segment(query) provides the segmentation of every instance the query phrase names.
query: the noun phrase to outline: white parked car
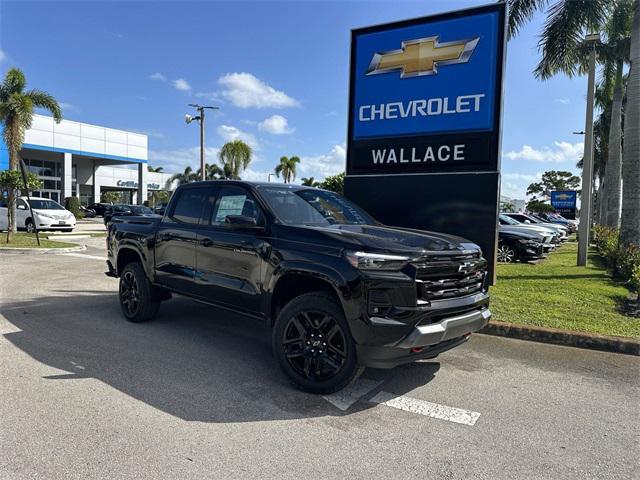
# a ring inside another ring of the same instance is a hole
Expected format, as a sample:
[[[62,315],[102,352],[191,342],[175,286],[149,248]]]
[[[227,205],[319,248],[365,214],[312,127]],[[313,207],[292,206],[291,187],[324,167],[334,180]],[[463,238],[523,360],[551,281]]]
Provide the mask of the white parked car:
[[[19,197],[16,202],[16,216],[17,228],[26,230],[29,232],[34,232],[34,225],[40,230],[58,230],[70,232],[76,227],[76,219],[74,215],[58,203],[50,199],[37,197],[30,197],[31,206],[33,211],[33,217],[26,197]],[[0,230],[7,230],[8,226],[8,211],[6,199],[2,199],[2,203],[0,203]]]

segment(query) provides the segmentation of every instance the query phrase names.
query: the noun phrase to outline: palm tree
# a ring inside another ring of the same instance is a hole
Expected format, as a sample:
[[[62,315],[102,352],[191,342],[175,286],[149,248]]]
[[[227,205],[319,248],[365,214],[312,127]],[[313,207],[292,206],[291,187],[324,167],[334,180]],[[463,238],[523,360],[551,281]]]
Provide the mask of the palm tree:
[[[296,165],[300,162],[300,158],[296,156],[290,157],[283,156],[280,158],[280,162],[274,169],[276,176],[280,177],[281,173],[285,184],[286,183],[290,183],[295,179],[296,171]]]
[[[632,0],[621,0],[616,5],[604,28],[605,42],[597,47],[598,57],[603,64],[602,75],[608,102],[604,107],[610,115],[608,129],[608,153],[606,161],[607,167],[604,178],[604,184],[608,186],[606,193],[602,198],[603,216],[604,224],[611,227],[620,227],[620,205],[622,166],[622,125],[623,103],[623,74],[624,64],[629,61],[629,41],[632,13]]]
[[[624,123],[625,137],[622,166],[624,185],[622,207],[621,244],[634,243],[640,245],[640,70],[640,9],[638,0],[631,7],[630,0],[560,0],[548,9],[543,33],[539,45],[542,57],[535,71],[537,77],[545,79],[560,71],[570,76],[585,72],[587,63],[585,49],[581,42],[584,32],[604,30],[608,41],[612,32],[606,30],[607,26],[623,26],[632,17],[630,67],[627,85],[627,111]],[[514,35],[523,24],[531,19],[535,11],[545,8],[549,2],[545,0],[510,0],[509,34]],[[611,117],[614,124],[610,129],[609,147],[614,164],[605,170],[610,170],[609,178],[616,178],[618,169],[616,157],[621,139],[617,134],[618,114],[612,107]],[[619,194],[619,187],[610,180],[604,179],[605,195],[610,199]],[[598,49],[599,60],[602,61],[606,48],[599,44]],[[614,200],[609,210],[609,202],[605,199],[607,210],[615,212],[617,207]],[[619,79],[619,61],[615,61],[615,79]],[[621,106],[622,102],[617,102],[616,107]],[[627,14],[618,13],[625,10]]]
[[[252,148],[243,141],[238,139],[224,144],[219,153],[220,163],[223,169],[224,176],[231,179],[240,179],[240,173],[248,167],[252,159]]]
[[[217,165],[213,164],[205,164],[205,180],[215,180],[221,178],[225,178],[224,170]],[[198,169],[196,173],[197,180],[201,178],[201,169]]]
[[[305,186],[317,187],[319,184],[319,182],[315,181],[315,178],[313,177],[307,177],[309,178],[304,177],[301,179],[301,183],[304,187]]]
[[[179,185],[196,181],[201,177],[197,174],[199,173],[194,172],[190,166],[187,166],[183,173],[177,173],[173,175],[167,180],[165,188],[168,190],[171,189],[172,184],[175,182]]]
[[[148,172],[158,173],[162,173],[164,169],[162,166],[158,167],[153,167],[149,165],[147,167]]]
[[[620,242],[622,246],[633,244],[640,246],[640,0],[635,0],[630,49],[630,60],[631,66],[629,71],[626,91],[627,99],[625,114],[623,164],[623,182],[622,217],[625,221],[621,223]]]
[[[57,124],[62,120],[62,114],[60,106],[53,96],[46,92],[36,89],[25,91],[27,82],[24,74],[19,68],[11,68],[6,74],[4,79],[0,86],[0,120],[3,126],[3,138],[9,154],[9,162],[10,170],[17,170],[20,160],[19,153],[24,142],[25,132],[31,126],[35,107],[49,110]],[[10,189],[8,197],[8,222],[7,243],[11,241],[16,228],[15,217],[15,211],[16,205],[14,192]]]

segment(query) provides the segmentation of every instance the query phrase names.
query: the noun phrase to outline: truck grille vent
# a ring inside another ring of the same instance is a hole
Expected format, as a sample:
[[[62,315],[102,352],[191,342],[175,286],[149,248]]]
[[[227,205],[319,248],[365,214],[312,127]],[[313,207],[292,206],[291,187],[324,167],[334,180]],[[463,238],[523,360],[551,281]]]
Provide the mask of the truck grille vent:
[[[482,290],[485,277],[487,264],[485,260],[477,255],[456,255],[454,256],[432,256],[413,263],[416,270],[416,278],[419,298],[426,300],[435,300],[453,298],[468,295]]]

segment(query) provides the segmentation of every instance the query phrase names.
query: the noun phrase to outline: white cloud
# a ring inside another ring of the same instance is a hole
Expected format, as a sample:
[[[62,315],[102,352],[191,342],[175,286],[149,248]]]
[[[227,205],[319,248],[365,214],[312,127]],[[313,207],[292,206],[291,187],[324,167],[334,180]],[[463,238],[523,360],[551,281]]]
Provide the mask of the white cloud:
[[[267,118],[258,124],[258,130],[265,131],[274,135],[292,134],[296,129],[288,126],[288,120],[284,117],[280,115],[273,115]]]
[[[200,167],[200,148],[197,146],[188,148],[167,150],[149,150],[148,157],[149,163],[155,167],[163,166],[166,173],[172,173],[183,172],[188,165],[195,171]],[[205,160],[207,164],[217,163],[219,149],[214,147],[207,147],[205,150]]]
[[[6,54],[1,48],[0,50],[0,63],[7,59],[7,55]]]
[[[77,108],[76,106],[70,103],[64,102],[59,102],[59,105],[62,110],[76,110]]]
[[[262,81],[253,75],[245,72],[239,73],[229,73],[219,78],[218,83],[225,88],[221,93],[221,96],[236,106],[242,108],[251,108],[249,107],[264,108],[268,107],[275,108],[281,108],[299,106],[299,102],[282,91],[277,90]]]
[[[518,199],[526,199],[526,191],[529,185],[540,180],[543,172],[538,172],[534,174],[530,174],[513,172],[501,173],[501,195],[506,197]]]
[[[346,149],[344,145],[334,145],[330,152],[326,154],[315,156],[305,156],[301,157],[301,161],[298,167],[297,178],[307,177],[313,177],[317,180],[321,180],[328,176],[340,173],[345,170],[346,160]]]
[[[190,91],[192,88],[188,82],[184,79],[180,78],[175,80],[172,83],[174,87],[175,88],[180,91]]]
[[[273,174],[273,170],[269,171],[258,171],[251,168],[246,168],[240,175],[242,180],[249,181],[264,182],[268,181],[270,172]]]
[[[578,142],[573,144],[566,142],[560,142],[556,141],[553,148],[545,147],[538,149],[525,144],[519,151],[511,151],[504,154],[504,157],[513,160],[528,160],[549,163],[576,162],[582,156],[584,149],[584,143]]]
[[[554,101],[555,102],[565,105],[567,105],[570,103],[570,99],[568,98],[555,98]]]
[[[254,149],[259,149],[259,144],[257,140],[253,134],[244,131],[234,126],[226,125],[220,125],[217,129],[218,135],[226,142],[234,141],[239,139],[245,142]]]
[[[159,72],[156,72],[148,76],[149,79],[159,81],[165,82],[168,80],[167,79],[163,74]]]

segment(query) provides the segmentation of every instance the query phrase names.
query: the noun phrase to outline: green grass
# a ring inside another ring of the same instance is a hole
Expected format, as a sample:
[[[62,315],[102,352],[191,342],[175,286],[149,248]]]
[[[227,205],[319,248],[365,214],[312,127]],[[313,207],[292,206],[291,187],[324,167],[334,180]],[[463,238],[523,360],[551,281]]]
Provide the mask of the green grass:
[[[38,247],[35,235],[26,233],[19,232],[14,234],[12,242],[7,244],[6,241],[6,232],[0,232],[0,248],[66,248],[79,246],[75,244],[48,240],[42,232],[40,232],[40,247]]]
[[[590,251],[588,267],[576,267],[577,242],[568,242],[537,265],[519,263],[513,264],[499,264],[497,270],[497,285],[491,288],[491,302],[494,320],[513,323],[556,328],[581,332],[630,337],[640,337],[640,320],[623,315],[618,312],[618,305],[627,297],[628,291],[624,286],[613,281],[605,269],[599,257],[594,251]]]

